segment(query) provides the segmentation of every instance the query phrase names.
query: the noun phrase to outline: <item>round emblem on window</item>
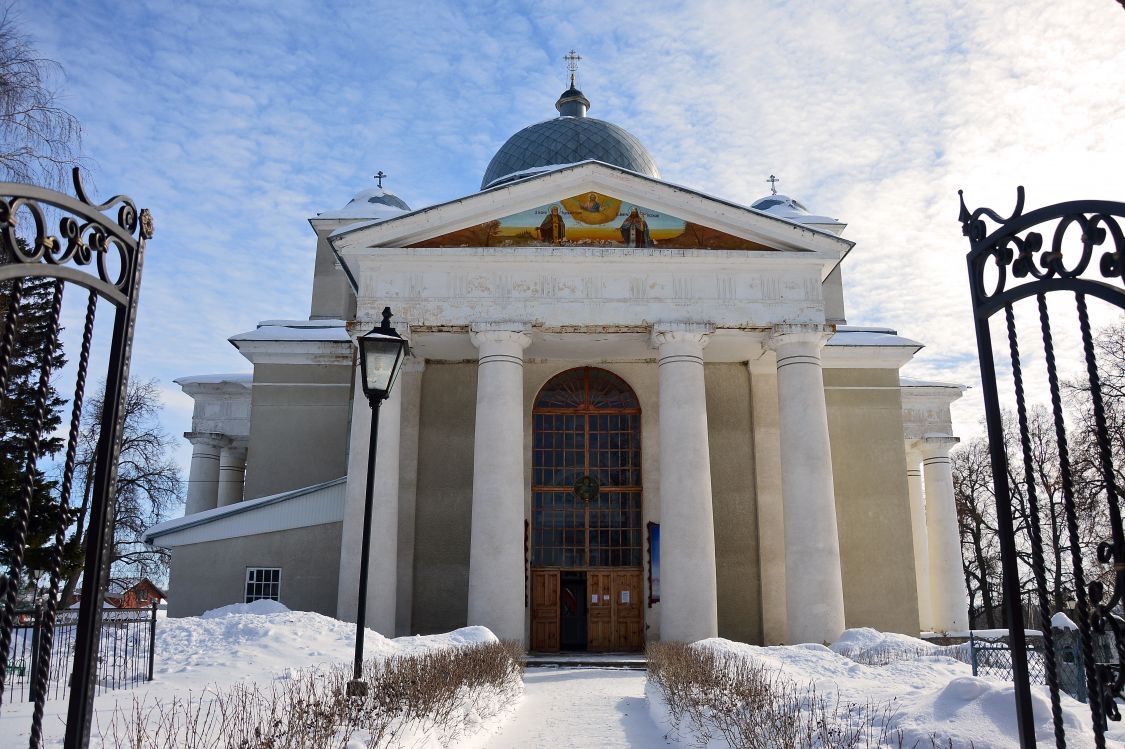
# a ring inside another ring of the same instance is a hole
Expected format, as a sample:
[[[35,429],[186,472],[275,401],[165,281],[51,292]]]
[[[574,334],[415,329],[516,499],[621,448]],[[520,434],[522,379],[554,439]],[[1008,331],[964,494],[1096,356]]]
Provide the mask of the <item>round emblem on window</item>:
[[[599,489],[597,482],[590,476],[586,475],[577,481],[574,487],[574,492],[576,496],[586,502],[590,502],[597,496]]]

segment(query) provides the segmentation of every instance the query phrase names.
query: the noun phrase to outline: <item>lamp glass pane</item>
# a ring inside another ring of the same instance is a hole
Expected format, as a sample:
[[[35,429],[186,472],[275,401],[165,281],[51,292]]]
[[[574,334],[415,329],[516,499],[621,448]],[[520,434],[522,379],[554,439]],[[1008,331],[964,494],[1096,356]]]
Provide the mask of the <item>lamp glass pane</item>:
[[[372,337],[364,337],[362,343],[366,366],[364,373],[368,390],[374,391],[385,391],[389,389],[396,370],[396,365],[401,355],[404,342],[400,339],[385,337]]]

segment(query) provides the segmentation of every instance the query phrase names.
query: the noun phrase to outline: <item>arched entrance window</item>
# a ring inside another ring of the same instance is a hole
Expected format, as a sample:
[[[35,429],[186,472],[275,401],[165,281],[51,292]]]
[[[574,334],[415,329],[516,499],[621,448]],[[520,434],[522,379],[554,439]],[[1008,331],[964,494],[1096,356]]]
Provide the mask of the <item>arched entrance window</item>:
[[[633,390],[619,377],[601,368],[583,367],[561,373],[549,381],[538,394],[533,411],[533,445],[531,566],[532,570],[532,649],[635,650],[643,645],[641,572],[643,546],[640,407]]]

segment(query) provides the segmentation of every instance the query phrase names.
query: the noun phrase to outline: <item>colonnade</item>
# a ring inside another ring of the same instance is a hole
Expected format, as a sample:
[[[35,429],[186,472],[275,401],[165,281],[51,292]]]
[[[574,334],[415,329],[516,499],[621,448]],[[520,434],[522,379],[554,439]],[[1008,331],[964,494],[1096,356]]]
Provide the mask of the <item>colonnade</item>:
[[[184,435],[193,446],[189,475],[185,514],[188,515],[233,504],[242,500],[244,491],[246,463],[246,438],[233,438],[219,433],[207,432],[189,432]]]
[[[845,628],[842,575],[821,352],[832,328],[816,325],[775,325],[766,344],[776,355],[777,431],[780,443],[780,481],[784,520],[784,558],[787,642],[832,642]],[[691,641],[718,635],[715,551],[703,353],[713,329],[705,324],[654,325],[652,340],[658,362],[662,581],[660,625],[661,639]],[[467,623],[486,626],[502,639],[526,639],[524,516],[524,351],[531,341],[524,324],[503,323],[473,326],[470,336],[478,355]],[[927,438],[915,446],[923,464],[926,507],[922,508],[922,476],[911,476],[910,497],[916,560],[924,556],[927,564],[917,570],[923,618],[939,630],[964,629],[965,587],[956,588],[960,559],[948,451],[954,439]],[[368,596],[368,627],[388,636],[394,636],[397,574],[398,459],[401,387],[381,406]],[[341,558],[339,616],[354,619],[354,596],[359,540],[366,475],[370,407],[359,394],[353,407],[350,463]]]

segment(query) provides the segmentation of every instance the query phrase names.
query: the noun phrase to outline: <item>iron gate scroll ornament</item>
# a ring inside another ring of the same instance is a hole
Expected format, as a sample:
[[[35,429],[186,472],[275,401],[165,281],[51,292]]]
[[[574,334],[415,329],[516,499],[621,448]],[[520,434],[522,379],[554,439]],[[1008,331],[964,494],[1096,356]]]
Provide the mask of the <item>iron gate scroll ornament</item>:
[[[78,619],[65,738],[66,749],[82,749],[88,745],[96,682],[103,598],[112,557],[114,503],[125,399],[145,244],[153,235],[153,220],[147,209],[138,211],[132,199],[119,195],[97,204],[85,192],[78,168],[72,170],[76,198],[32,185],[0,182],[0,283],[8,284],[7,307],[0,343],[0,399],[7,393],[16,329],[21,323],[21,300],[28,278],[53,279],[53,300],[47,338],[42,355],[33,431],[29,436],[23,491],[16,508],[17,524],[11,578],[0,574],[3,615],[0,624],[0,701],[12,643],[16,589],[26,547],[29,516],[41,440],[44,436],[52,354],[60,349],[59,322],[64,287],[79,286],[88,292],[81,346],[71,406],[64,465],[55,506],[53,548],[48,549],[49,582],[42,641],[35,656],[37,674],[46,675],[51,657],[53,623],[59,606],[60,567],[66,530],[78,520],[68,504],[76,463],[78,437],[98,299],[111,303],[115,312],[105,374],[105,393],[95,454]],[[33,749],[41,744],[43,710],[46,693],[44,675],[33,686],[34,700],[30,744]],[[57,236],[48,229],[48,216],[60,214]],[[30,234],[24,242],[17,236],[24,227]],[[0,401],[0,418],[9,404]],[[116,209],[116,220],[105,214]]]
[[[1096,746],[1105,747],[1106,721],[1121,718],[1114,698],[1121,697],[1125,674],[1125,630],[1111,612],[1125,593],[1125,536],[1122,525],[1120,489],[1116,483],[1087,302],[1091,296],[1125,310],[1122,270],[1125,265],[1125,203],[1093,200],[1065,202],[1024,213],[1024,190],[1019,186],[1015,211],[1006,219],[984,206],[970,212],[961,197],[959,217],[971,248],[967,258],[997,510],[1005,609],[1008,617],[1020,743],[1026,749],[1036,746],[1019,576],[1009,472],[989,322],[993,315],[1004,312],[1023,464],[1015,470],[1027,483],[1030,551],[1038,606],[1044,622],[1050,621],[1042,538],[1038,517],[1040,497],[1036,496],[1028,423],[1028,409],[1013,304],[1035,296],[1062,480],[1062,501],[1077,597],[1078,624]],[[1078,543],[1078,522],[1052,330],[1046,295],[1061,292],[1073,293],[1076,304],[1095,425],[1099,466],[1104,482],[1111,537],[1097,547],[1098,561],[1113,568],[1113,585],[1108,592],[1099,580],[1088,581]],[[1050,627],[1044,627],[1045,663],[1057,747],[1066,746],[1053,638]],[[1109,631],[1114,638],[1117,665],[1095,663],[1092,635]],[[986,273],[995,273],[996,283],[986,283]],[[990,232],[986,219],[997,225]]]

